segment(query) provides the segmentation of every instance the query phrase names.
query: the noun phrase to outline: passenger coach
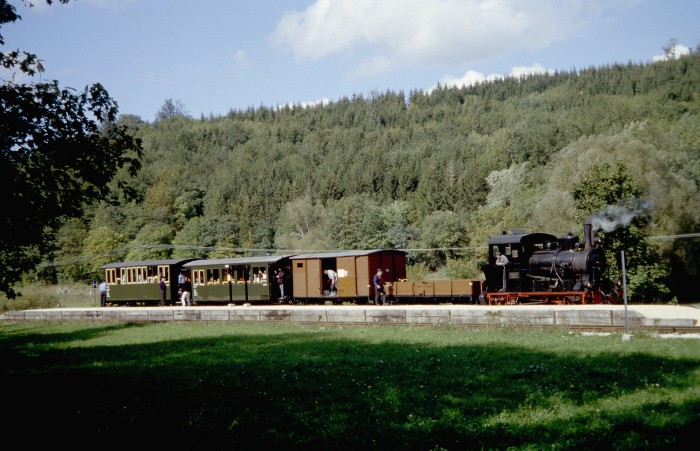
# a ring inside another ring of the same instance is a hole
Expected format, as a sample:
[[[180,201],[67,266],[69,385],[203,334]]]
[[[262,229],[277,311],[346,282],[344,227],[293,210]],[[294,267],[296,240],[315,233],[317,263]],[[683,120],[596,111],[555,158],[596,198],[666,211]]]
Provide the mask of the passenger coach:
[[[287,275],[284,279],[284,284],[290,288],[290,261],[288,256],[267,256],[263,257],[250,257],[196,260],[183,265],[190,273],[193,288],[192,297],[193,302],[199,305],[229,303],[235,304],[252,303],[268,304],[281,298],[280,291],[275,279],[277,269],[282,268]]]
[[[183,265],[193,260],[191,257],[184,259],[152,260],[112,263],[100,266],[105,272],[105,279],[108,289],[107,302],[111,304],[142,305],[154,305],[160,303],[160,277],[164,278],[167,286],[166,299],[166,304],[175,304],[179,301],[177,278],[183,269]]]

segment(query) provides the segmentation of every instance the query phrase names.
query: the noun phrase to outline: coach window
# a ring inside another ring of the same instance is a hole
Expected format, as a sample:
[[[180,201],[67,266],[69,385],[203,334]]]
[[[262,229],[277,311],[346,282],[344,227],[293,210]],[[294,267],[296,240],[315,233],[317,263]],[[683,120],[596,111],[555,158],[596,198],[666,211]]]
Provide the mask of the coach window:
[[[204,285],[205,283],[205,274],[204,270],[194,270],[192,271],[193,275],[193,283],[196,285]]]
[[[506,245],[505,247],[504,254],[509,256],[512,255],[512,250],[510,245]]]
[[[499,252],[499,247],[495,245],[493,246],[492,247],[492,256],[495,258]]]
[[[213,269],[208,269],[207,272],[207,276],[208,284],[218,284],[221,282],[220,275],[220,271],[217,267]]]
[[[113,269],[107,269],[106,272],[106,280],[107,284],[114,284],[117,282],[116,273],[116,269],[112,268]]]
[[[169,282],[169,267],[165,265],[160,265],[162,266],[158,266],[158,273],[159,279],[164,278],[166,282]]]
[[[265,273],[265,268],[263,267],[252,267],[250,276],[253,283],[263,283],[263,276]]]

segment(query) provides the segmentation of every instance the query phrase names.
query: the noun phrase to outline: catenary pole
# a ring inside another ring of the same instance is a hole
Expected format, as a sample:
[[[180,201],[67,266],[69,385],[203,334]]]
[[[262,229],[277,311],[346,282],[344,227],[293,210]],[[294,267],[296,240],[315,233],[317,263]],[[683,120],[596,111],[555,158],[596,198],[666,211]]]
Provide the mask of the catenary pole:
[[[622,279],[623,277],[623,293],[624,305],[625,327],[625,335],[629,337],[629,332],[628,313],[627,308],[628,304],[627,300],[626,277],[626,270],[625,255],[624,251],[621,251]]]

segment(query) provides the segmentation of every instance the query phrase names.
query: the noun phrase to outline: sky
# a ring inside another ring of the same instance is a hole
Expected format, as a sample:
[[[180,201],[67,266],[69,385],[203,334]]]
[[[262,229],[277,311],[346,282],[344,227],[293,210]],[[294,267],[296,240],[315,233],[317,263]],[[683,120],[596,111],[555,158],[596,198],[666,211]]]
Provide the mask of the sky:
[[[439,85],[463,85],[499,77],[549,71],[569,71],[620,63],[649,63],[664,56],[664,48],[674,39],[678,55],[700,47],[700,0],[75,0],[66,5],[33,0],[36,6],[28,8],[22,0],[9,0],[22,20],[2,25],[3,51],[18,49],[36,54],[42,60],[46,71],[33,81],[58,80],[61,86],[79,89],[100,82],[118,103],[120,114],[133,114],[152,122],[167,98],[180,103],[193,118],[216,116],[262,106],[311,105],[380,92],[429,91]],[[14,74],[15,83],[32,81],[22,74]],[[13,74],[0,69],[0,79],[9,80]]]

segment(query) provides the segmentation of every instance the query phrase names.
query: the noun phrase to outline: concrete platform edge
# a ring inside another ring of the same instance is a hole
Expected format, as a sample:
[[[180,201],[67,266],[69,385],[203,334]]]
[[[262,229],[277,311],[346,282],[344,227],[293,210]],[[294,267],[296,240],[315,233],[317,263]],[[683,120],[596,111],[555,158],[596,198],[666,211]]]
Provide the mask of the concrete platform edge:
[[[423,325],[490,326],[554,327],[590,329],[643,329],[647,330],[679,328],[686,332],[700,331],[700,309],[682,306],[642,305],[629,306],[625,312],[624,306],[614,305],[594,306],[504,306],[444,305],[376,306],[348,306],[285,306],[157,307],[56,308],[7,312],[0,316],[1,321],[106,321],[129,322],[204,321],[325,324],[383,325]]]

